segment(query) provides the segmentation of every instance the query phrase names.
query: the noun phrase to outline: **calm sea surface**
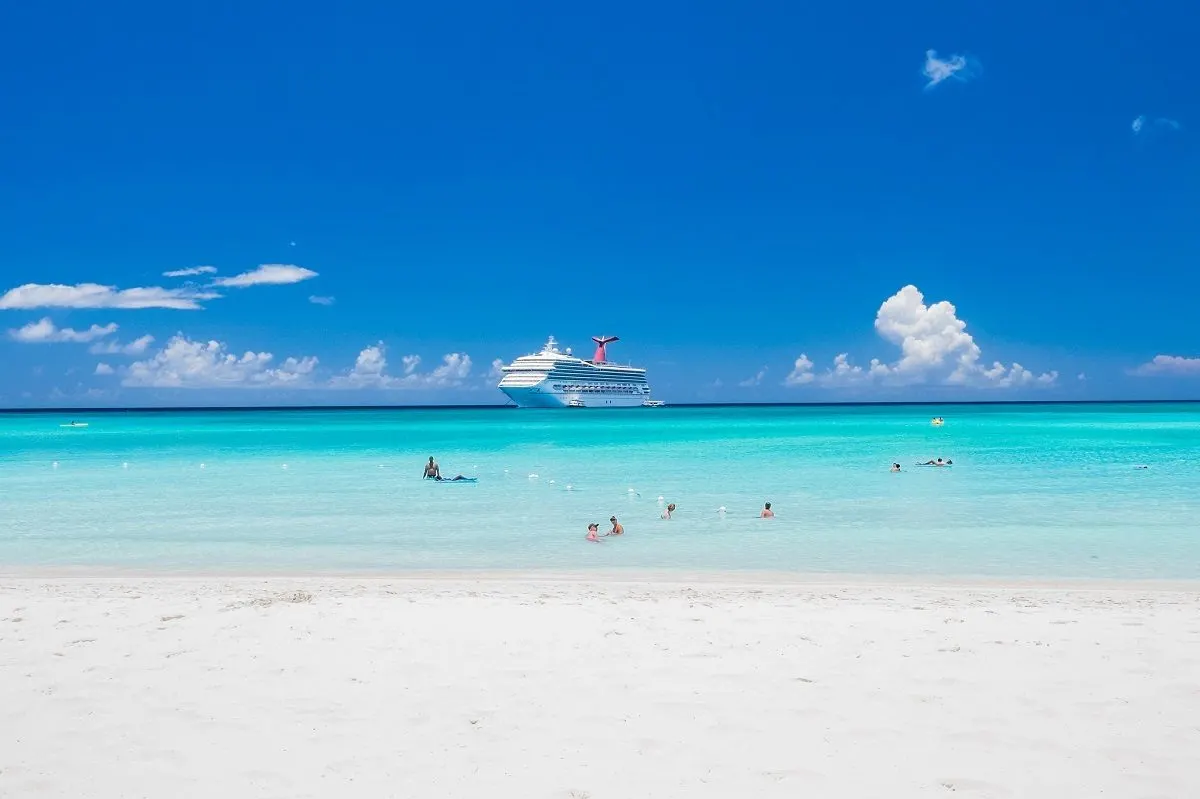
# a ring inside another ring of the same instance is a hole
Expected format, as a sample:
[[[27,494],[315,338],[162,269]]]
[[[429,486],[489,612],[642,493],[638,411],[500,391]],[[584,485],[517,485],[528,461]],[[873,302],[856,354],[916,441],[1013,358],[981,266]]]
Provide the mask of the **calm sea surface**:
[[[510,569],[568,571],[595,569],[759,570],[899,575],[1200,579],[1200,404],[1029,406],[729,407],[597,411],[467,410],[380,410],[39,414],[0,414],[0,568],[88,566],[168,570],[287,571]],[[596,545],[585,542],[586,524],[617,515],[628,534]],[[445,473],[478,476],[477,484],[437,484],[419,479],[427,456],[436,455]],[[954,459],[952,469],[916,468],[912,464],[940,456]],[[679,506],[674,521],[659,520],[665,501]],[[765,501],[773,502],[777,519],[756,518]],[[72,419],[88,423],[87,429],[59,427]],[[903,473],[889,473],[892,460],[904,464]]]

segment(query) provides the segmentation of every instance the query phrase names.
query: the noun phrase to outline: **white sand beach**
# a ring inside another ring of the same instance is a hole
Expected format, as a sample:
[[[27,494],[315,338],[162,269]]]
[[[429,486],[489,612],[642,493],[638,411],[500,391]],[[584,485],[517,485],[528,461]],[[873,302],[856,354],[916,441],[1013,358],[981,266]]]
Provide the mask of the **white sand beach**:
[[[497,579],[21,577],[0,580],[0,797],[511,797],[525,799],[688,797],[1171,797],[1200,797],[1200,592],[1115,586],[1071,589],[734,583],[654,583]]]

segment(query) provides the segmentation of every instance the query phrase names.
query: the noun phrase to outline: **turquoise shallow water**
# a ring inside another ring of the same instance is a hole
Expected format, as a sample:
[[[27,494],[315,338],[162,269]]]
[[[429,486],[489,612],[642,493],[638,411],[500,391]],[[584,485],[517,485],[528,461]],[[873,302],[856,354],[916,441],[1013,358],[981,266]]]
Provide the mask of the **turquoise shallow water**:
[[[897,575],[1200,579],[1200,404],[1031,406],[743,407],[636,409],[620,411],[414,410],[0,414],[0,567],[107,567],[169,570],[288,571],[510,569],[565,571],[599,569],[759,570]],[[478,485],[441,485],[419,480],[423,461],[436,454],[445,472],[479,475]],[[620,516],[629,534],[597,545],[585,542],[586,523]],[[914,462],[940,456],[956,461],[951,469],[912,468]],[[679,506],[675,520],[661,522],[658,496]],[[772,501],[779,516],[769,522],[755,518],[764,501]],[[90,423],[86,430],[59,427],[71,418]],[[929,425],[934,414],[946,417],[944,428]],[[888,473],[893,459],[906,467],[901,474]]]

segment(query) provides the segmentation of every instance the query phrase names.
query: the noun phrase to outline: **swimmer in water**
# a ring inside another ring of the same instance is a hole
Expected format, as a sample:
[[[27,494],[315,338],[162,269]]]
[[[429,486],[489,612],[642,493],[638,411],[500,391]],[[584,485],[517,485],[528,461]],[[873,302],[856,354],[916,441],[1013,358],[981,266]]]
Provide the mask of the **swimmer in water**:
[[[891,467],[890,471],[894,473],[901,471],[901,467],[899,463],[893,463]]]
[[[670,520],[674,511],[676,507],[674,503],[669,503],[660,517],[664,520]]]
[[[433,457],[430,455],[428,462],[424,468],[423,479],[441,479],[440,468]]]
[[[613,528],[605,535],[613,536],[622,535],[624,532],[623,526],[618,522],[617,517],[613,516],[609,518]]]
[[[931,460],[918,465],[929,466],[937,466],[935,467],[949,466],[953,464],[952,460],[943,460],[942,458],[938,458],[935,460]]]
[[[599,542],[598,531],[599,525],[596,523],[589,524],[586,539],[591,542]]]
[[[772,506],[770,502],[766,502],[763,509],[760,514],[760,518],[774,518],[775,515],[772,509]]]

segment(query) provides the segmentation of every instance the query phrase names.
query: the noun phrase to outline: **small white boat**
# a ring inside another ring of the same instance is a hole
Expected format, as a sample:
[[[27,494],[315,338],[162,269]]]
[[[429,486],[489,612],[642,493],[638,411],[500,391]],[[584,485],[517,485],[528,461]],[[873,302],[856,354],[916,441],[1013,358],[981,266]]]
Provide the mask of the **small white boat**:
[[[643,407],[665,407],[665,401],[659,400],[645,400],[642,404]]]
[[[61,428],[86,428],[89,426],[88,423],[71,422],[69,423],[60,425]]]

